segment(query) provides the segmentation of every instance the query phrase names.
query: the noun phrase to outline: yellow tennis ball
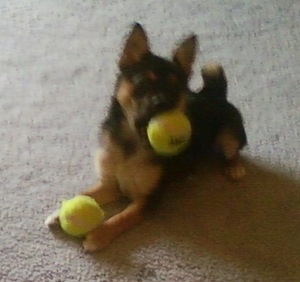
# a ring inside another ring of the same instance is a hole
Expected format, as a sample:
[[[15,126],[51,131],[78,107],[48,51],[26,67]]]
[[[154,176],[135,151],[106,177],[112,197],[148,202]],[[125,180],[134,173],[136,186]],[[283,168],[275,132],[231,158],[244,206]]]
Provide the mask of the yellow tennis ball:
[[[158,115],[152,118],[149,123],[147,129],[147,135],[151,146],[158,154],[166,156],[172,156],[180,153],[186,148],[189,143],[191,137],[192,131],[191,124],[188,118],[182,111],[176,110],[171,110]]]
[[[82,195],[78,195],[73,198],[63,201],[61,207],[59,215],[59,219],[61,228],[68,234],[73,236],[80,237],[86,235],[90,231],[97,227],[103,222],[104,218],[104,213],[102,209],[94,199],[88,196]]]

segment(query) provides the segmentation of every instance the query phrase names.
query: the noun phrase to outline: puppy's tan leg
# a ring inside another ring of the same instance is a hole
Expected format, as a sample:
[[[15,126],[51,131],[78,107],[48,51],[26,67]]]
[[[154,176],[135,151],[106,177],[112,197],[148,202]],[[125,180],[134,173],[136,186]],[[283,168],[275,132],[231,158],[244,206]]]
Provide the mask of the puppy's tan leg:
[[[240,159],[239,154],[235,159],[229,160],[228,160],[226,165],[225,166],[225,174],[232,180],[239,180],[243,178],[246,174],[246,171],[244,166],[241,160]]]
[[[102,225],[91,232],[87,235],[85,240],[83,244],[85,251],[95,251],[100,250],[108,246],[112,240],[133,226],[141,222],[143,218],[143,214],[146,203],[146,199],[137,199],[132,202],[126,209],[106,221]]]
[[[89,196],[95,199],[99,205],[103,205],[117,200],[121,195],[121,193],[118,189],[116,185],[110,181],[105,180],[107,181],[101,182],[99,182],[87,189],[82,192],[81,194]],[[52,226],[59,225],[59,209],[55,211],[47,217],[45,221],[45,225],[50,227]]]
[[[143,155],[143,151],[132,156],[121,163],[117,174],[121,189],[127,194],[132,201],[124,210],[110,218],[97,228],[89,233],[86,237],[86,239],[83,244],[85,251],[95,251],[103,249],[110,244],[110,242],[121,234],[140,222],[143,218],[143,214],[149,199],[149,197],[157,188],[163,172],[161,166],[150,161],[149,160],[147,155]]]
[[[116,162],[112,152],[104,150],[99,150],[95,156],[95,168],[97,173],[99,177],[99,182],[85,190],[82,191],[81,194],[89,196],[95,199],[99,205],[103,205],[117,200],[121,195],[121,193],[119,189],[117,180],[116,175]]]
[[[225,159],[225,174],[232,180],[238,180],[244,177],[246,173],[245,169],[240,159],[239,151],[240,149],[240,143],[238,139],[231,133],[228,131],[223,130],[218,136],[215,144],[216,146],[217,151],[221,152],[223,155]]]
[[[89,196],[90,197],[94,198],[99,205],[104,205],[113,202],[117,200],[121,197],[121,193],[119,189],[118,188],[116,181],[114,177],[106,176],[102,176],[103,180],[99,182],[85,190],[83,190],[80,194]]]
[[[100,180],[96,184],[85,190],[81,194],[89,196],[93,198],[101,205],[107,204],[116,200],[122,195],[118,188],[117,180],[114,174],[115,173],[114,168],[113,158],[105,151],[101,154],[97,154],[97,159],[96,161],[101,168],[99,171],[100,175],[99,176]],[[59,220],[58,217],[59,213],[59,209],[48,216],[45,222],[45,226],[54,226],[59,224]]]
[[[60,225],[59,224],[59,209],[57,209],[48,216],[45,221],[44,224],[49,227],[56,226]]]

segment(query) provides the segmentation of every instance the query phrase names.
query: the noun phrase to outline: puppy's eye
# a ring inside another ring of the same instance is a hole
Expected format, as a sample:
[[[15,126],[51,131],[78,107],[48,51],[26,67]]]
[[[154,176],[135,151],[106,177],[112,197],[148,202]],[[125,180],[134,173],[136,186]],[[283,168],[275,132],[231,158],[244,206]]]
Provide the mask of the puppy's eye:
[[[177,85],[179,82],[179,81],[178,77],[174,74],[169,74],[168,77],[168,82],[173,85]]]
[[[145,76],[141,73],[137,73],[139,74],[135,74],[132,78],[132,82],[136,85],[140,84],[145,80]]]
[[[138,73],[133,76],[132,79],[133,83],[137,85],[137,84],[141,84],[141,83],[153,81],[157,80],[157,75],[152,71],[146,71],[144,72]]]
[[[157,75],[152,71],[147,71],[146,73],[145,71],[145,76],[152,81],[158,80],[157,79]]]

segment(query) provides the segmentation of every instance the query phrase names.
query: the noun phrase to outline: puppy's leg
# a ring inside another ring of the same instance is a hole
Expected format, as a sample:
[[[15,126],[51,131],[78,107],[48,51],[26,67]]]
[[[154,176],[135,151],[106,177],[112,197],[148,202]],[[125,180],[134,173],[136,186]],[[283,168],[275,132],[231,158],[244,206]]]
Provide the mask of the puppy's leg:
[[[99,205],[103,205],[112,202],[116,200],[121,196],[121,192],[117,189],[116,185],[111,182],[113,181],[106,181],[109,180],[104,177],[104,181],[99,182],[85,190],[80,194],[85,195],[86,195],[91,197],[95,199]],[[47,217],[45,221],[45,225],[50,227],[54,226],[59,225],[59,209],[57,209]]]
[[[106,221],[100,226],[92,231],[87,235],[83,244],[85,251],[94,251],[103,249],[110,244],[110,242],[121,234],[142,221],[146,207],[148,204],[149,198],[158,187],[163,171],[161,166],[143,158],[142,154],[138,153],[128,159],[119,167],[118,174],[118,181],[120,184],[121,188],[133,201],[121,212],[115,215]]]
[[[141,222],[143,218],[143,214],[146,204],[147,200],[143,198],[135,200],[124,210],[106,221],[99,227],[94,230],[87,235],[85,240],[83,244],[85,251],[95,251],[100,250],[108,246],[112,240],[133,226]]]
[[[56,210],[49,215],[46,219],[44,223],[46,226],[51,227],[58,226],[59,224],[59,209]]]
[[[244,177],[246,173],[245,169],[240,159],[239,151],[242,145],[240,140],[233,134],[228,130],[222,130],[217,137],[215,145],[217,150],[217,151],[221,152],[225,160],[225,174],[232,180],[238,180]]]
[[[96,172],[99,177],[99,181],[94,185],[81,192],[81,194],[89,196],[95,199],[99,205],[104,205],[112,202],[117,200],[121,197],[121,193],[119,189],[117,180],[116,175],[116,163],[114,160],[114,154],[109,151],[99,150],[95,156],[95,166]]]
[[[114,165],[112,155],[104,151],[100,153],[102,154],[97,154],[96,165],[101,167],[99,171],[100,180],[96,184],[85,190],[81,194],[89,196],[93,198],[101,205],[107,204],[116,200],[121,196],[121,192],[118,188],[117,180],[114,174],[115,166]],[[45,225],[50,226],[48,227],[54,226],[59,224],[59,219],[58,217],[59,213],[59,209],[48,216],[45,221]]]

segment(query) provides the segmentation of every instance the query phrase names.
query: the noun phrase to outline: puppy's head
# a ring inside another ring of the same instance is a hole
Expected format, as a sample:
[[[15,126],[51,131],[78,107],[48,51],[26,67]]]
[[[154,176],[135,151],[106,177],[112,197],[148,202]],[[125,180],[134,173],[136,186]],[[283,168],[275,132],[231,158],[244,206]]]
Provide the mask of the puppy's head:
[[[125,43],[124,49],[120,57],[119,66],[120,74],[116,88],[115,96],[122,109],[130,127],[140,134],[145,132],[145,128],[151,118],[158,113],[168,110],[178,108],[185,112],[186,102],[186,93],[188,81],[191,73],[196,51],[197,44],[197,40],[195,36],[189,36],[186,40],[182,41],[174,51],[172,60],[167,60],[155,55],[151,52],[147,36],[141,25],[135,23]]]

